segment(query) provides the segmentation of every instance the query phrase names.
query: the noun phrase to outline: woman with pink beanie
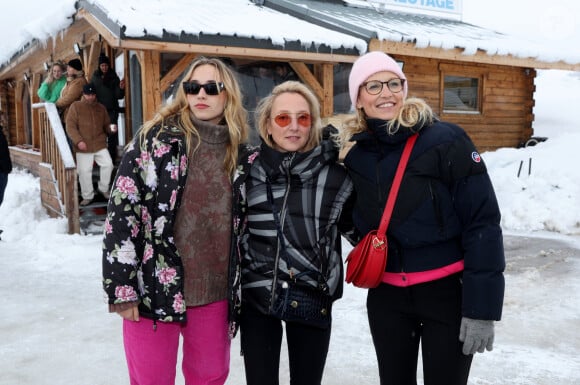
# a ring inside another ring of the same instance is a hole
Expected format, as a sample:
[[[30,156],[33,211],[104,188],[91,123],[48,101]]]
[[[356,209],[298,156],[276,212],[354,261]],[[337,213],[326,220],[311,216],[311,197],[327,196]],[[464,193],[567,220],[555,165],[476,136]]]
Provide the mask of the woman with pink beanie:
[[[419,347],[422,353],[424,385],[466,385],[474,353],[493,350],[494,322],[500,320],[503,306],[505,262],[499,209],[492,184],[483,161],[469,137],[461,127],[438,119],[424,100],[408,97],[408,80],[397,62],[383,52],[370,52],[359,58],[353,65],[349,78],[349,92],[356,115],[346,122],[340,134],[341,143],[355,142],[343,160],[353,181],[356,198],[353,219],[359,239],[378,227],[400,158],[407,139],[418,134],[408,162],[387,231],[388,257],[381,284],[368,290],[367,309],[370,329],[378,361],[381,385],[399,385],[416,384]]]

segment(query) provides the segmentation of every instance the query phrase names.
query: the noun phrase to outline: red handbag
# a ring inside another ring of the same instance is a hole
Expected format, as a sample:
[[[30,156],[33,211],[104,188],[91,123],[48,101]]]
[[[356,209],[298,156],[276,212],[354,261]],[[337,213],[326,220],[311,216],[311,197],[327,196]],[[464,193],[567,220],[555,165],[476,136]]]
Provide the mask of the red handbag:
[[[413,146],[419,134],[414,134],[407,139],[393,182],[379,226],[378,230],[372,230],[351,250],[346,259],[347,267],[345,281],[361,288],[375,288],[382,282],[382,278],[386,267],[388,246],[387,241],[386,232],[405,169]]]

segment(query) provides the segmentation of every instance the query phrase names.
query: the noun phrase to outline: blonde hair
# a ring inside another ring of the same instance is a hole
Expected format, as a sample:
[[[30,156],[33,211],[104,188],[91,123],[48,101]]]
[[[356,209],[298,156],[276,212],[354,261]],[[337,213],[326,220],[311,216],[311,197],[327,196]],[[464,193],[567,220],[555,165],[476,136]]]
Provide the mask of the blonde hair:
[[[391,135],[395,133],[402,127],[412,130],[418,131],[425,126],[430,124],[437,119],[432,109],[423,99],[413,97],[405,100],[402,107],[399,111],[397,117],[389,121],[386,127],[387,132]],[[344,121],[338,135],[338,140],[343,148],[345,147],[353,135],[366,131],[368,128],[366,122],[367,116],[363,109],[361,108],[356,110],[356,114],[349,117]]]
[[[320,113],[320,104],[318,99],[312,91],[307,86],[300,82],[296,81],[286,81],[273,88],[271,94],[261,100],[258,104],[255,111],[256,117],[256,123],[259,134],[266,144],[270,147],[274,147],[275,144],[268,133],[273,104],[277,97],[285,93],[294,93],[300,95],[306,100],[309,107],[311,118],[311,127],[308,140],[303,150],[307,151],[319,145],[322,137],[322,123]]]
[[[219,75],[220,80],[224,83],[224,92],[226,92],[226,101],[223,116],[229,132],[229,141],[223,165],[225,170],[232,176],[236,168],[238,153],[238,146],[247,139],[249,130],[248,125],[247,112],[243,106],[240,88],[233,71],[222,61],[216,58],[198,57],[193,62],[183,78],[187,80],[198,67],[205,65],[211,65],[215,67]],[[165,119],[176,117],[177,127],[184,133],[186,140],[186,147],[189,152],[195,137],[196,145],[192,151],[196,151],[200,144],[200,135],[191,118],[190,108],[186,95],[180,83],[175,96],[169,104],[162,106],[153,119],[144,123],[139,134],[142,142],[153,127],[160,125],[162,132]]]
[[[62,74],[61,76],[64,76],[66,80],[67,71],[66,66],[64,63],[58,62],[56,62],[51,65],[49,72],[48,70],[48,75],[45,81],[48,85],[52,83],[56,80],[53,75],[52,71],[54,67],[60,67]]]

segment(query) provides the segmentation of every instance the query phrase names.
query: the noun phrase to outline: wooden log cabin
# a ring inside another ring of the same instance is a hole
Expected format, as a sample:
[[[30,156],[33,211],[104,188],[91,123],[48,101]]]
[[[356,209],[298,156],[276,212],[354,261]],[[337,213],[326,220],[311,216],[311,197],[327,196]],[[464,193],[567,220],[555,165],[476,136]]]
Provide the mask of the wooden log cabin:
[[[104,53],[112,59],[112,66],[127,84],[120,122],[120,144],[127,143],[141,126],[171,95],[191,61],[198,55],[217,56],[227,60],[237,72],[241,83],[246,107],[252,111],[259,99],[267,94],[282,77],[278,73],[290,73],[311,87],[321,100],[323,118],[334,123],[353,111],[348,96],[348,73],[353,62],[365,51],[378,50],[386,52],[399,61],[409,79],[410,95],[425,98],[443,119],[457,123],[466,129],[481,151],[517,146],[533,136],[534,81],[537,69],[580,70],[580,63],[549,62],[523,56],[518,53],[519,42],[504,35],[453,19],[362,5],[363,1],[318,0],[222,0],[215,2],[192,0],[175,0],[170,7],[155,8],[160,3],[147,0],[71,0],[70,24],[46,40],[33,39],[0,65],[0,115],[9,139],[11,156],[15,164],[40,176],[43,203],[50,215],[68,217],[70,234],[80,232],[76,176],[74,158],[65,144],[64,135],[54,105],[42,103],[36,93],[52,62],[81,58],[87,79],[97,67],[99,54]],[[511,41],[512,51],[500,55],[496,46],[504,46]]]

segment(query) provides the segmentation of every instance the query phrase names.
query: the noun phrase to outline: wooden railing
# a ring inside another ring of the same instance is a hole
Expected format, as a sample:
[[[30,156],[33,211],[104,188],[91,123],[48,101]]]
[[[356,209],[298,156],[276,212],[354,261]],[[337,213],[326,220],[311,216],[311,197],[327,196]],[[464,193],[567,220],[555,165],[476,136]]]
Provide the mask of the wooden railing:
[[[43,205],[52,216],[67,217],[69,234],[80,233],[80,229],[76,164],[57,110],[53,103],[35,103],[32,108],[39,109],[40,140],[41,162],[39,166],[39,171],[41,182],[41,200]]]

